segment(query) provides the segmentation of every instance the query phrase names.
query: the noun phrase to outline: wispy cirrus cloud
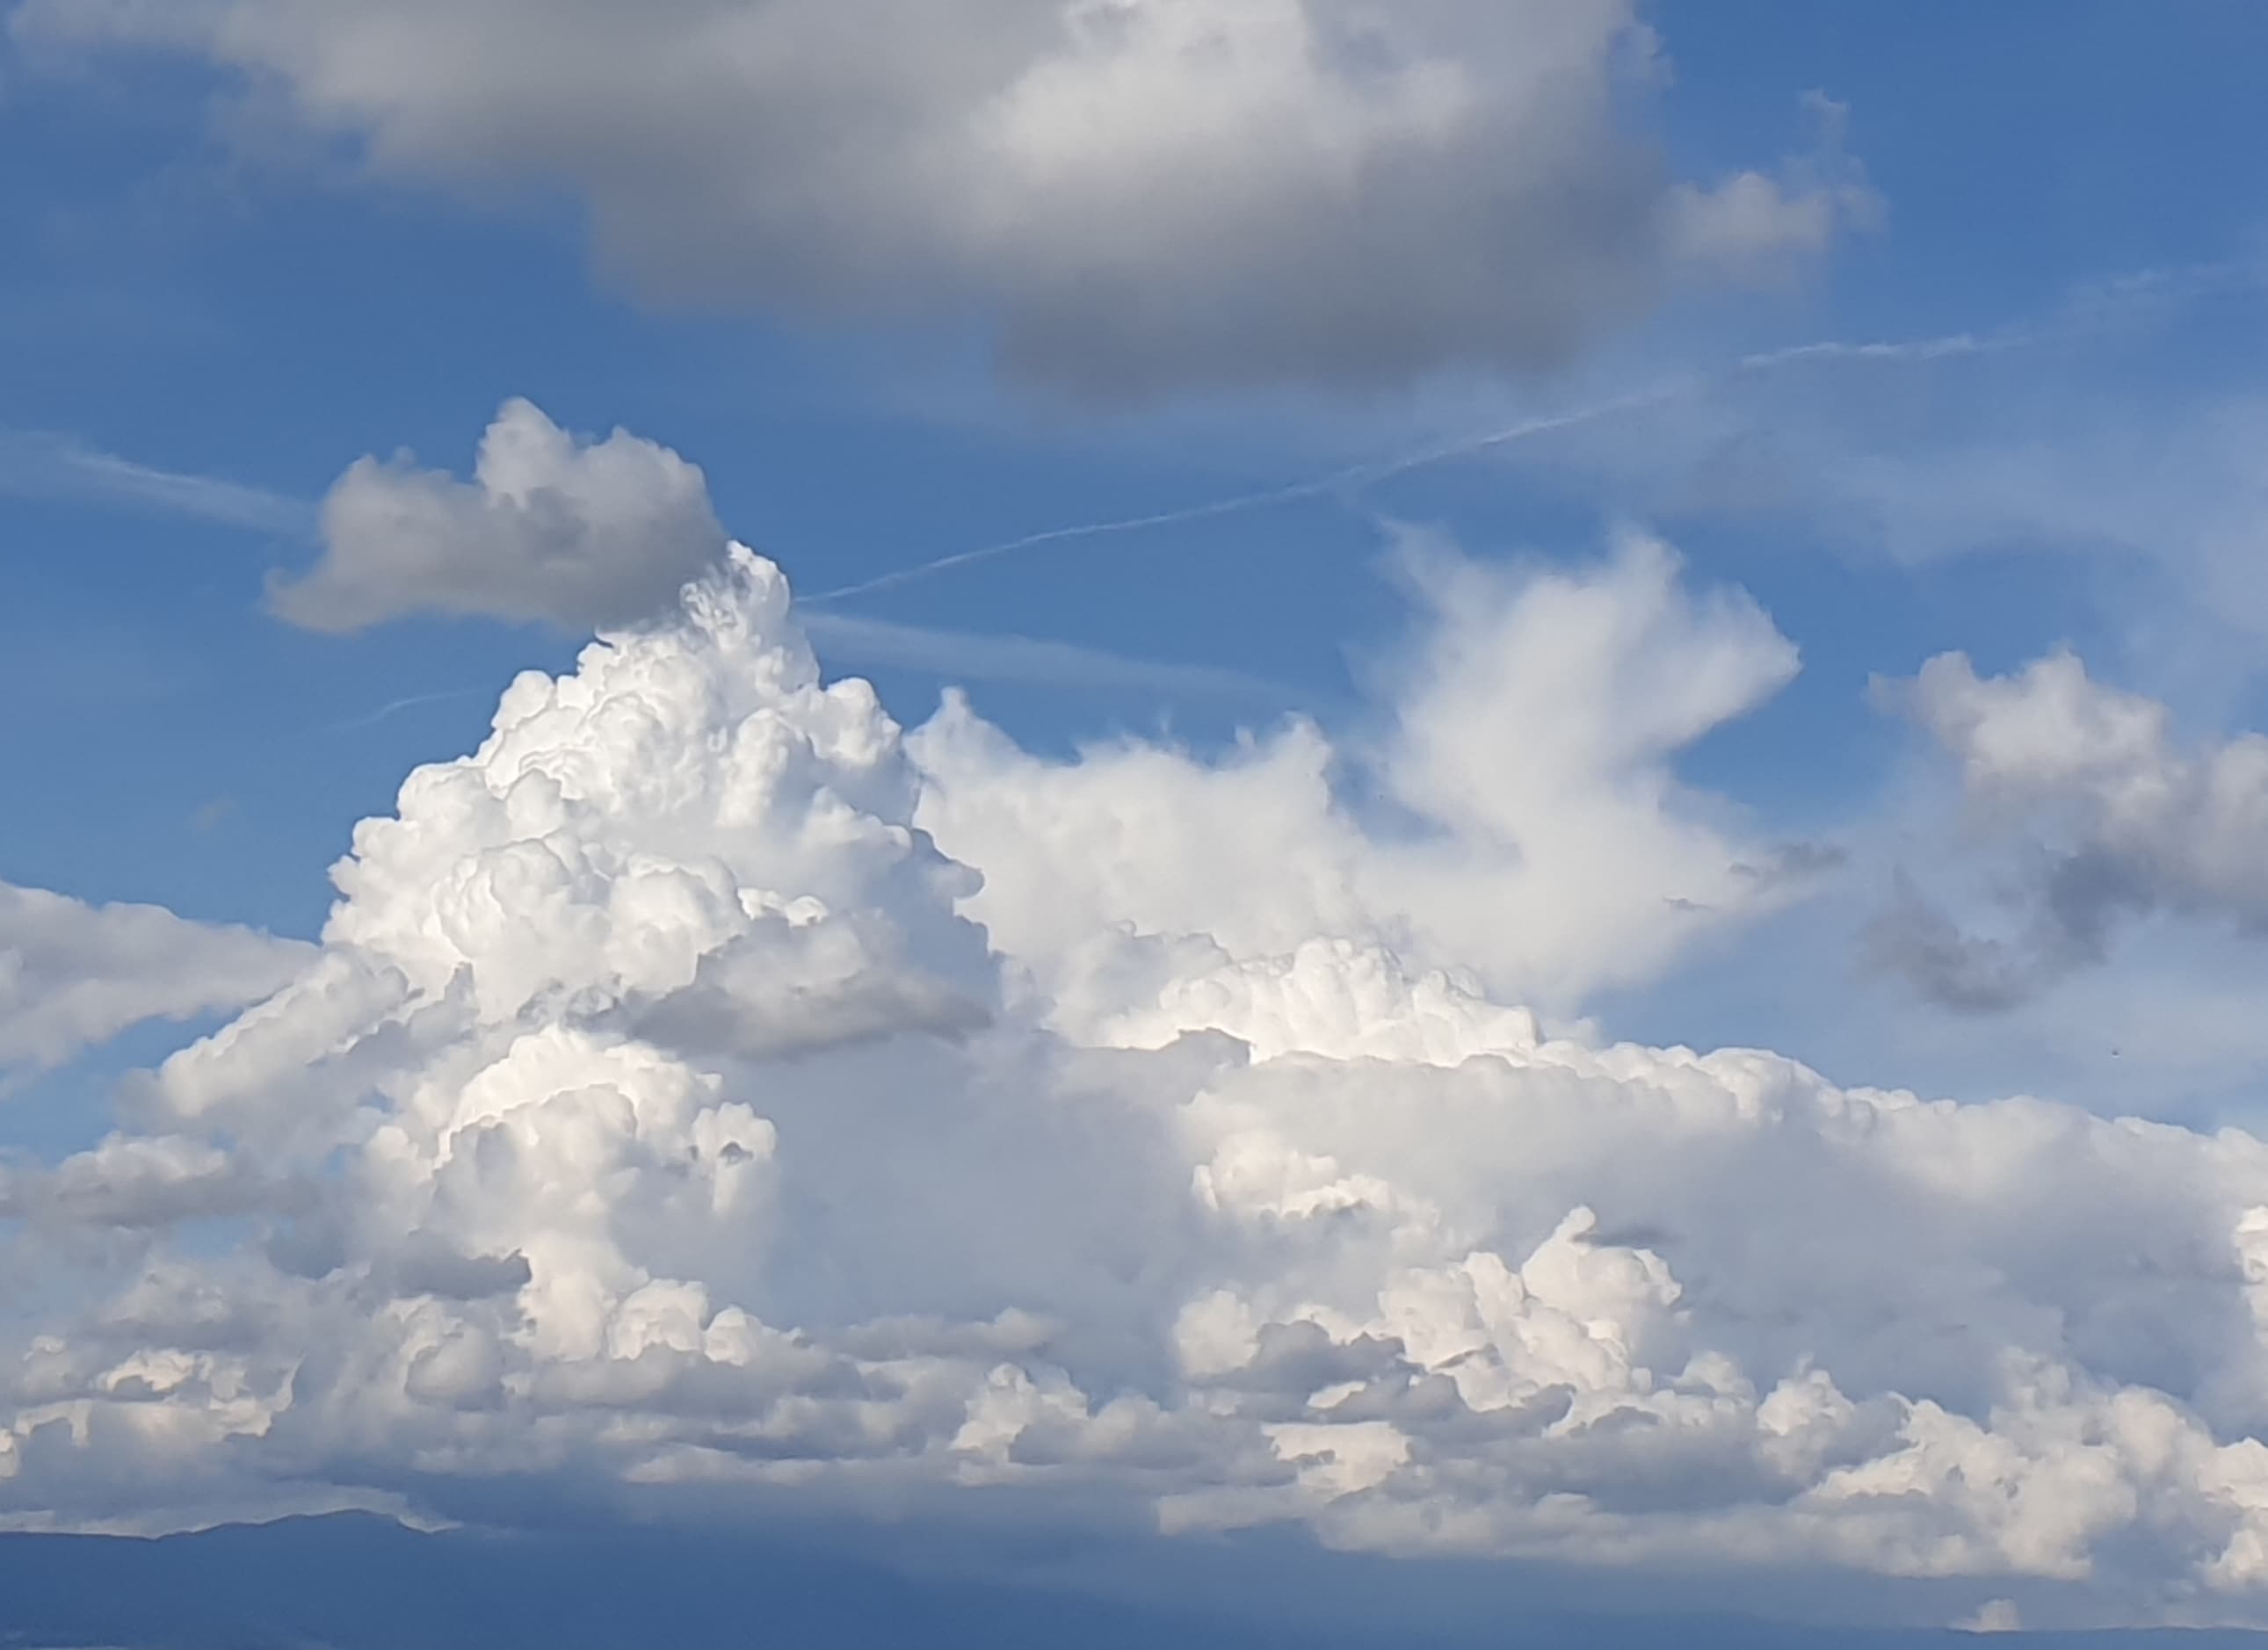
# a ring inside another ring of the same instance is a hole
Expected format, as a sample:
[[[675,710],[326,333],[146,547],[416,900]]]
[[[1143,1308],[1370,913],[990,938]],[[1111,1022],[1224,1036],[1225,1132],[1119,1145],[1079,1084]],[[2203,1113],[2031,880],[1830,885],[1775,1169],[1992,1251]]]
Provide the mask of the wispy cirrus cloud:
[[[1197,664],[1143,659],[1071,643],[1015,634],[989,634],[902,623],[828,611],[809,611],[802,615],[803,625],[822,657],[866,667],[893,667],[931,672],[944,677],[972,681],[1108,689],[1151,690],[1279,703],[1289,700],[1288,689],[1243,672]]]
[[[201,520],[296,538],[310,534],[315,527],[316,510],[306,500],[234,481],[151,465],[92,446],[74,437],[47,431],[0,429],[0,494],[27,497],[59,498]]]

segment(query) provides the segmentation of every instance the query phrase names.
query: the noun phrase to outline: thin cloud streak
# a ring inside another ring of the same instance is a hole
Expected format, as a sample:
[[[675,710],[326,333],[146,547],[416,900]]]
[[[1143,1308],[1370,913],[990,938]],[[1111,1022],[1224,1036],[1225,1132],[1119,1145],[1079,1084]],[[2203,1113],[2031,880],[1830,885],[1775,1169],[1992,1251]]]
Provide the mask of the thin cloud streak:
[[[151,466],[90,446],[71,438],[40,431],[0,430],[0,492],[19,497],[69,499],[169,515],[293,537],[312,536],[316,526],[317,510],[308,502],[239,482]]]
[[[984,634],[911,625],[840,614],[805,611],[799,620],[821,654],[871,666],[880,665],[929,671],[951,679],[1080,689],[1138,690],[1283,703],[1293,696],[1287,689],[1244,674],[1215,667],[1144,659],[1071,643],[1012,634]]]
[[[1179,525],[1341,495],[1412,470],[1542,434],[1558,431],[1666,400],[1687,387],[1683,384],[1660,386],[1568,411],[1535,417],[1481,435],[1460,438],[1441,446],[1348,468],[1301,482],[1232,496],[1175,510],[1049,529],[963,551],[806,597],[806,604],[827,603],[886,590],[972,564],[1049,544]]]

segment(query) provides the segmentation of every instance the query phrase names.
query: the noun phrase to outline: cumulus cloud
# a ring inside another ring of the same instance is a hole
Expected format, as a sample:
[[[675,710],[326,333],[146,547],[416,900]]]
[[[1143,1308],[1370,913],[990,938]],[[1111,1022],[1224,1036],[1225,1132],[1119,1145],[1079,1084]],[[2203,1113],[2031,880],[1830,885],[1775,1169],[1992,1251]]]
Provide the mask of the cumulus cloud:
[[[1749,168],[1707,186],[1678,184],[1669,196],[1669,236],[1675,255],[1688,263],[1741,279],[1763,282],[1783,279],[1827,251],[1839,232],[1877,224],[1885,208],[1863,171],[1844,151],[1849,107],[1813,91],[1802,102],[1820,128],[1818,146],[1813,155],[1785,164],[1777,176]]]
[[[1999,1598],[1988,1601],[1970,1616],[1955,1624],[1956,1630],[1974,1633],[2016,1632],[2022,1630],[2021,1613],[2017,1606],[2009,1599]]]
[[[0,1072],[56,1065],[139,1022],[156,1018],[184,1020],[214,1011],[232,1010],[269,995],[292,976],[308,955],[308,947],[240,927],[200,924],[154,906],[127,904],[96,906],[52,892],[0,883]]]
[[[1324,735],[1295,726],[1224,764],[1130,745],[1040,764],[961,705],[909,739],[861,682],[823,682],[776,569],[743,549],[688,593],[681,620],[603,637],[566,675],[520,677],[476,752],[411,774],[393,814],[359,827],[320,948],[277,994],[147,1074],[128,1132],[56,1166],[16,1163],[0,1193],[59,1285],[0,1328],[0,1518],[70,1524],[176,1518],[254,1500],[447,1507],[466,1493],[634,1499],[642,1508],[1026,1506],[1051,1521],[1145,1514],[1168,1532],[1294,1521],[1353,1549],[1502,1555],[1587,1566],[1799,1565],[1960,1582],[1986,1625],[2019,1594],[2028,1618],[2268,1617],[2268,1148],[2251,1136],[2106,1120],[2039,1100],[1963,1106],[1840,1086],[1770,1052],[1649,1049],[1555,1034],[1488,977],[1605,978],[1667,954],[1661,894],[1724,872],[1729,843],[1664,777],[1663,755],[1786,676],[1793,656],[1749,603],[1687,590],[1658,546],[1581,572],[1507,577],[1437,556],[1413,564],[1418,634],[1381,680],[1375,816],[1334,793]]]
[[[2183,748],[2164,704],[2094,681],[2076,655],[2061,651],[2006,677],[1981,678],[1965,655],[1933,659],[1912,682],[1884,687],[1881,696],[1907,711],[1956,763],[1974,839],[2016,846],[2017,865],[2000,882],[2007,932],[1970,935],[1908,884],[1874,932],[1876,954],[1940,1004],[1985,1012],[2009,1007],[2074,969],[2103,961],[2119,928],[2157,913],[2235,924],[2243,932],[2268,932],[2268,740],[2254,733]]]
[[[1470,969],[1493,990],[1565,1007],[1601,985],[1643,977],[1703,932],[1767,906],[1785,886],[1750,867],[1769,853],[1731,835],[1708,799],[1683,792],[1668,769],[1675,752],[1769,698],[1797,669],[1795,648],[1738,592],[1688,593],[1675,553],[1657,541],[1631,536],[1599,565],[1572,572],[1493,568],[1405,534],[1394,560],[1418,611],[1416,635],[1374,673],[1381,709],[1371,734],[1338,741],[1302,720],[1212,761],[1142,741],[1091,749],[1068,763],[1029,756],[955,700],[915,740],[928,777],[920,820],[953,852],[979,866],[1012,860],[1016,876],[991,880],[970,907],[1011,954],[1045,959],[1047,990],[1066,1013],[1086,998],[1079,976],[1135,973],[1186,967],[1189,955],[1285,955],[1317,931],[1385,938],[1418,967]]]
[[[671,607],[680,588],[722,557],[726,539],[711,510],[703,472],[667,449],[618,429],[600,442],[571,436],[525,399],[505,402],[482,438],[471,482],[417,467],[409,456],[358,460],[334,485],[320,508],[321,558],[306,574],[271,581],[269,604],[285,620],[319,631],[350,632],[412,614],[482,615],[580,630],[642,620]]]
[[[87,0],[27,0],[11,14],[17,40],[42,48],[124,41],[202,56],[313,134],[342,139],[376,173],[472,192],[565,191],[583,205],[599,264],[633,290],[666,301],[769,306],[833,315],[974,314],[995,324],[1005,357],[1027,377],[1092,392],[1288,379],[1361,385],[1465,363],[1523,368],[1559,362],[1602,328],[1638,311],[1689,263],[1745,271],[1820,250],[1859,200],[1847,174],[1741,173],[1724,183],[1672,184],[1621,111],[1658,78],[1654,41],[1629,0],[1418,0],[1386,8],[1337,0],[990,0],[942,8],[917,0],[668,0],[664,4],[427,0],[375,8],[345,0],[199,0],[162,7]]]

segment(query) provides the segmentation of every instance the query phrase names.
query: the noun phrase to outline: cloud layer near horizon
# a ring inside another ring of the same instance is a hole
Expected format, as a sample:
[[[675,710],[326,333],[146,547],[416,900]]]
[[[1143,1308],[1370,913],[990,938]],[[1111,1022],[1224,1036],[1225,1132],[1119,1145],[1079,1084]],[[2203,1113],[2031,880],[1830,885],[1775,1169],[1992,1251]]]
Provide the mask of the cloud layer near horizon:
[[[823,683],[777,569],[745,550],[688,592],[682,617],[602,638],[568,675],[520,677],[478,753],[410,775],[394,814],[360,826],[321,944],[276,995],[168,1061],[129,1095],[131,1125],[85,1154],[0,1178],[22,1307],[0,1328],[0,1509],[17,1521],[183,1523],[263,1505],[447,1505],[456,1489],[502,1482],[688,1508],[731,1497],[900,1506],[990,1487],[1071,1519],[1146,1514],[1171,1531],[1288,1520],[1369,1550],[1499,1553],[1591,1565],[1799,1564],[1906,1575],[2063,1583],[2097,1617],[2267,1617],[2268,1149],[2250,1136],[2106,1121],[2037,1100],[1964,1107],[1840,1087],[1776,1055],[1607,1046],[1551,1032],[1510,995],[1659,967],[1713,898],[1721,921],[1771,895],[1756,846],[1697,823],[1662,761],[1786,677],[1793,655],[1752,606],[1688,587],[1667,551],[1638,545],[1582,574],[1493,573],[1437,553],[1412,563],[1416,634],[1381,689],[1394,737],[1359,750],[1299,726],[1224,763],[1139,746],[1042,765],[960,706],[909,740],[860,681]],[[1384,783],[1391,818],[1350,813],[1328,780],[1351,769]],[[1560,728],[1526,712],[1537,653],[1563,694]],[[1557,832],[1537,797],[1567,797],[1580,828]]]
[[[15,39],[33,50],[129,44],[189,53],[230,72],[246,97],[303,132],[341,140],[377,174],[488,195],[563,191],[582,206],[601,268],[649,298],[827,315],[973,318],[996,330],[1005,358],[1024,377],[1088,393],[1135,394],[1198,384],[1395,382],[1446,365],[1522,369],[1557,365],[1681,278],[1778,280],[1879,210],[1861,175],[1837,152],[1841,111],[1818,96],[1807,101],[1828,128],[1821,154],[1778,167],[1670,180],[1627,114],[1661,77],[1656,43],[1628,0],[666,0],[634,6],[526,0],[190,0],[161,8],[87,0],[26,0],[10,14]]]

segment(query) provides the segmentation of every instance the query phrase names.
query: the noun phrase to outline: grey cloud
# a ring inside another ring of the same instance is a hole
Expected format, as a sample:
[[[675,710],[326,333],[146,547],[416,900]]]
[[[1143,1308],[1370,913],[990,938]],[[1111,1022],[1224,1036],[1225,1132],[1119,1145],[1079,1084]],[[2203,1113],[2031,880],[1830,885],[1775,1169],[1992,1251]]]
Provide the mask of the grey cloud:
[[[393,1287],[403,1294],[427,1294],[455,1301],[476,1301],[513,1293],[527,1283],[532,1274],[528,1259],[518,1251],[500,1256],[468,1254],[433,1234],[415,1234],[396,1257],[389,1279]]]
[[[711,510],[703,473],[674,453],[619,430],[595,443],[572,437],[524,399],[505,402],[482,439],[472,481],[416,467],[406,454],[388,463],[364,458],[339,478],[322,505],[322,557],[304,575],[271,580],[269,605],[290,622],[321,631],[350,632],[418,612],[545,622],[572,631],[633,622],[663,610],[683,586],[721,558],[727,541]]]
[[[2032,998],[2058,972],[2049,960],[2013,941],[1968,934],[1939,907],[1928,902],[1907,876],[1900,875],[1889,900],[1869,920],[1862,934],[1863,960],[1876,971],[1902,979],[1925,1000],[1957,1013],[1987,1014],[2010,1010]]]
[[[239,1007],[281,988],[313,954],[310,947],[242,928],[188,922],[160,907],[131,904],[91,905],[59,894],[0,882],[0,1071],[53,1066],[141,1021],[155,1018],[185,1020],[206,1013]]]
[[[48,48],[122,42],[159,46],[210,60],[316,134],[343,138],[372,170],[470,193],[566,189],[582,203],[600,269],[650,299],[840,317],[973,316],[993,326],[1004,360],[1027,379],[1085,393],[1123,394],[1205,384],[1390,382],[1446,365],[1555,365],[1687,273],[1755,275],[1817,254],[1873,197],[1839,155],[1716,181],[1674,183],[1620,108],[1658,78],[1633,0],[1414,0],[1386,9],[1343,0],[674,0],[642,4],[518,0],[409,0],[377,9],[350,0],[222,0],[163,9],[83,0],[29,0],[12,14],[17,38]]]
[[[1933,659],[1912,682],[1882,685],[1877,696],[1921,725],[1958,766],[1971,837],[2007,847],[2007,868],[1999,880],[2007,935],[1971,935],[1904,879],[1867,934],[1872,961],[1906,977],[1929,999],[1962,1012],[1996,1013],[2016,1005],[2059,979],[2108,958],[2122,929],[2157,913],[2232,924],[2242,933],[2268,934],[2268,739],[2251,732],[2183,747],[2164,704],[2093,681],[2076,655],[2054,653],[2007,677],[1980,678],[1964,655]]]

